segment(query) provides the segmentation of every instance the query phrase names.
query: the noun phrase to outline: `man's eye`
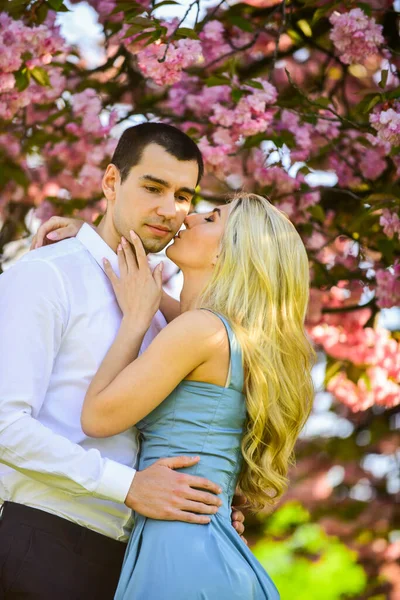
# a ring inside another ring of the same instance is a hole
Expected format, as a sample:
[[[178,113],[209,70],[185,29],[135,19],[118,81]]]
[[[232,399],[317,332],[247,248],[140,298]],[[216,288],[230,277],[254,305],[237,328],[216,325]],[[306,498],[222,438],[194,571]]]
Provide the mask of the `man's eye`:
[[[190,201],[187,197],[183,196],[179,196],[178,199],[178,200],[183,201],[190,202]]]
[[[151,186],[146,186],[146,188],[149,192],[154,193],[158,193],[159,191],[159,189]]]

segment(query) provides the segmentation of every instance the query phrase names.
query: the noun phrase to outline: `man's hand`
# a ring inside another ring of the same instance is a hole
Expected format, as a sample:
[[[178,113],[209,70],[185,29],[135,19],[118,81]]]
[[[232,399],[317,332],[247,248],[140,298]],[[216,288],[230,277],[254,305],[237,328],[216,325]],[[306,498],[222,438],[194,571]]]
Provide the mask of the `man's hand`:
[[[245,529],[244,524],[245,517],[238,507],[246,503],[246,499],[238,490],[233,499],[233,502],[231,516],[232,525],[237,532],[245,543],[248,544],[247,540],[243,535]]]
[[[222,502],[217,495],[221,493],[221,488],[217,485],[204,478],[174,471],[174,470],[192,466],[199,462],[199,457],[191,457],[182,456],[178,457],[161,459],[142,471],[137,471],[125,501],[127,506],[140,514],[153,519],[181,521],[200,524],[206,524],[210,522],[210,518],[204,515],[211,515],[216,513]]]
[[[245,529],[244,524],[244,520],[245,518],[243,513],[235,507],[233,505],[231,515],[232,525],[237,532],[246,544],[247,544],[247,540],[243,537],[243,534]]]

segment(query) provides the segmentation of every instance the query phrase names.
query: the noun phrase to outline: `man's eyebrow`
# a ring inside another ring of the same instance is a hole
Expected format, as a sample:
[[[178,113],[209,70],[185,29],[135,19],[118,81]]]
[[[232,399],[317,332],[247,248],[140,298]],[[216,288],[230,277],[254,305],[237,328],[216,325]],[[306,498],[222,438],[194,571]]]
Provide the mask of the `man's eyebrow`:
[[[161,179],[149,174],[147,174],[140,177],[140,180],[149,180],[155,183],[157,183],[166,187],[171,187],[169,183],[165,180]]]
[[[154,182],[164,186],[165,187],[170,188],[171,184],[165,180],[159,178],[149,174],[147,174],[140,177],[140,180],[145,180]],[[195,195],[195,189],[186,187],[182,187],[177,191],[185,192],[191,195]]]

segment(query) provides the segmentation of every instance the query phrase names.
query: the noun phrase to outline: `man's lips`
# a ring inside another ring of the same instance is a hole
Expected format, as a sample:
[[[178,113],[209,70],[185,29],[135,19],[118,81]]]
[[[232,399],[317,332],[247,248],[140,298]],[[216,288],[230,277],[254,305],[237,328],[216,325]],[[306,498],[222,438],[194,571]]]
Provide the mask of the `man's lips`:
[[[147,228],[148,226],[152,231],[154,233],[161,235],[166,235],[172,232],[171,231],[171,230],[167,228],[162,226],[154,225],[147,224]]]

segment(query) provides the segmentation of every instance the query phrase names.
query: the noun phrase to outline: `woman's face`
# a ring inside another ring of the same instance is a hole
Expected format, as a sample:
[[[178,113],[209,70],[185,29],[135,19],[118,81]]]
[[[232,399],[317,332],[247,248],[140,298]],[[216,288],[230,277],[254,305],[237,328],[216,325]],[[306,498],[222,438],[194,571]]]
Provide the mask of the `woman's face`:
[[[198,269],[202,270],[211,268],[215,265],[219,252],[220,244],[222,237],[231,208],[231,204],[226,204],[207,213],[193,213],[187,216],[184,221],[186,229],[179,231],[172,244],[167,248],[166,255],[182,269],[186,267],[193,269]]]

